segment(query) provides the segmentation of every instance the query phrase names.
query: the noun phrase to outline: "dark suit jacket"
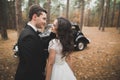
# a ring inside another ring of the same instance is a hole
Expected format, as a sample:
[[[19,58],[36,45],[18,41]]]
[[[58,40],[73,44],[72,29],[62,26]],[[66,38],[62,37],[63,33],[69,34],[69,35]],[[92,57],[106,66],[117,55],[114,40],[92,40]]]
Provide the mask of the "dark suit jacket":
[[[44,50],[43,43],[41,39],[38,35],[37,32],[36,32],[28,25],[26,25],[24,29],[21,33],[18,40],[18,44],[19,56],[19,62],[17,70],[15,76],[15,80],[44,80],[44,76],[45,77],[43,73],[44,71],[44,69],[43,64],[45,60],[43,56],[44,56],[43,51]]]
[[[49,36],[41,37],[42,41],[44,45],[43,44],[44,49],[42,50],[44,50],[43,54],[45,55],[41,57],[43,58],[43,65],[44,66],[42,66],[44,70],[46,69],[44,69],[46,66],[46,61],[49,55],[48,51],[48,47],[50,40],[56,37],[55,33],[51,32]],[[44,72],[45,72],[46,71],[44,71]]]

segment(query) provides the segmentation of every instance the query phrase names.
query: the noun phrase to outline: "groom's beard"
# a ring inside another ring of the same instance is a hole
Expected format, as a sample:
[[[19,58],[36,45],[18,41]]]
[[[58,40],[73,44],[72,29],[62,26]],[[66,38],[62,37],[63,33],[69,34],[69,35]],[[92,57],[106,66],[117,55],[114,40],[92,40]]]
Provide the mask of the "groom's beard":
[[[39,29],[43,28],[41,27],[40,24],[36,24],[35,26]]]
[[[45,25],[47,24],[36,24],[36,27],[40,29],[46,28],[45,27]]]

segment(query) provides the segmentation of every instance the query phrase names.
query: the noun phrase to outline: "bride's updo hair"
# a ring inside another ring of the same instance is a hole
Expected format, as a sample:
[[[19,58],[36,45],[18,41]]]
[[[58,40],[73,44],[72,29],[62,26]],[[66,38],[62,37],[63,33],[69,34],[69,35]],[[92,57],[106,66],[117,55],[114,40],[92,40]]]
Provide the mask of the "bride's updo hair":
[[[72,26],[69,20],[68,20],[64,18],[60,17],[61,18],[57,18],[57,23],[58,21],[57,27],[57,31],[58,37],[61,43],[63,48],[62,52],[63,56],[64,57],[68,55],[73,51],[74,47],[73,37],[72,30],[71,26],[72,28]]]

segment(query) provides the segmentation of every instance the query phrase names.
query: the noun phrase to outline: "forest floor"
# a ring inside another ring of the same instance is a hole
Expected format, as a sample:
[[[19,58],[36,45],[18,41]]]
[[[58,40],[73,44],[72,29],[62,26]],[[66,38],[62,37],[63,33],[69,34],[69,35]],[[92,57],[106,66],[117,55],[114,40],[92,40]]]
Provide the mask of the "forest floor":
[[[84,27],[83,30],[84,35],[88,38],[90,39],[90,43],[85,50],[81,51],[76,51],[71,55],[72,57],[72,63],[73,69],[77,78],[77,80],[120,80],[120,35],[116,29],[114,28],[105,28],[105,31],[103,32],[99,31],[97,27]],[[3,41],[0,36],[0,80],[14,80],[14,76],[17,66],[19,60],[18,59],[18,58],[13,57],[13,53],[12,48],[15,43],[16,43],[17,39],[17,32],[14,30],[7,30],[8,34],[9,40]]]

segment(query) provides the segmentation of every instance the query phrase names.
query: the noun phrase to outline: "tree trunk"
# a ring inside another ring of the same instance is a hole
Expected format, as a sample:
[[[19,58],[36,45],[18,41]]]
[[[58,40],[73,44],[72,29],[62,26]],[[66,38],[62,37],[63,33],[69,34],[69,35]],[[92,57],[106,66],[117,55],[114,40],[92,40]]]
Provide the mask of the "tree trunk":
[[[115,12],[116,0],[114,0],[113,8],[111,20],[111,27],[113,27],[114,21]]]
[[[90,26],[90,15],[91,11],[92,10],[88,9],[87,21],[87,26]]]
[[[66,13],[66,18],[69,19],[69,0],[67,0],[67,4]]]
[[[120,1],[119,4],[119,11],[117,23],[117,29],[119,29],[120,31]],[[120,32],[119,31],[119,33],[120,33]]]
[[[16,17],[16,24],[18,35],[18,37],[20,33],[23,27],[21,26],[23,26],[22,23],[23,25],[22,21],[22,17],[21,4],[21,0],[16,0],[15,5]]]
[[[16,6],[15,8],[16,2],[15,1],[17,0],[14,0],[14,8],[13,6],[14,10],[14,21],[13,19],[15,28],[17,31],[16,19]]]
[[[104,8],[104,0],[101,0],[101,15],[99,27],[99,30],[101,30],[103,18]]]
[[[105,1],[104,10],[103,18],[102,25],[102,31],[106,30],[105,29],[107,16],[107,2],[108,0]]]
[[[82,5],[81,8],[82,6],[81,11],[80,24],[80,30],[82,31],[83,24],[84,14],[84,0],[80,1],[82,2]]]
[[[0,0],[0,11],[1,9],[0,14],[0,26],[1,32],[1,36],[3,40],[7,40],[8,39],[7,30],[7,1],[5,0]]]
[[[109,26],[109,19],[110,7],[110,0],[107,0],[107,13],[106,22],[106,26]]]
[[[33,0],[29,0],[28,4],[28,8],[29,7],[35,3],[35,1]]]
[[[39,4],[39,1],[37,0],[35,0],[35,4]]]
[[[8,9],[7,7],[8,13],[8,28],[13,29],[17,28],[15,26],[15,19],[14,21],[15,17],[15,6],[14,2],[16,1],[9,1],[8,4]]]
[[[50,22],[50,13],[51,5],[50,7],[51,1],[52,0],[48,0],[47,4],[48,2],[47,10],[48,14],[47,12],[47,24],[51,23]]]

